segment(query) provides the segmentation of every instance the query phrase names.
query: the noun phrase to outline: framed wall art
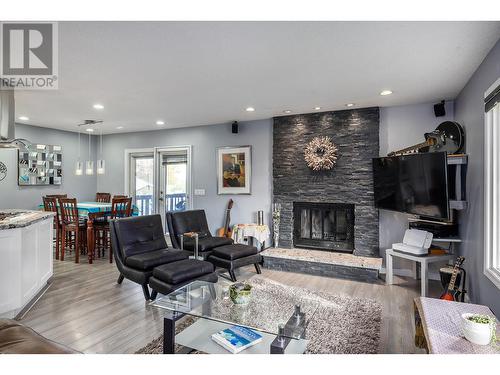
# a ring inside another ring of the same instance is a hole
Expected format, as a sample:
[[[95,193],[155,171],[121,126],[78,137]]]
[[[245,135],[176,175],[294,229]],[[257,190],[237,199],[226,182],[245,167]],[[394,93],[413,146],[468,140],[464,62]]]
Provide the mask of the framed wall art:
[[[22,186],[39,185],[62,185],[62,147],[55,145],[30,144],[25,147],[19,149],[18,156],[18,185]]]
[[[235,146],[233,147],[221,147],[217,149],[217,186],[218,194],[251,194],[251,146]]]

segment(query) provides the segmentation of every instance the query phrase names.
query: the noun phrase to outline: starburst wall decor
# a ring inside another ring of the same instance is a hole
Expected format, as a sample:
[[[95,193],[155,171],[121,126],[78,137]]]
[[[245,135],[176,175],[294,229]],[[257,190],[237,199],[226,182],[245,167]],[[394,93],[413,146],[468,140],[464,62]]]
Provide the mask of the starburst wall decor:
[[[306,163],[308,167],[315,171],[330,170],[333,168],[336,163],[338,150],[336,146],[332,141],[330,137],[326,136],[322,137],[316,137],[311,140],[307,145],[304,151],[304,155]]]

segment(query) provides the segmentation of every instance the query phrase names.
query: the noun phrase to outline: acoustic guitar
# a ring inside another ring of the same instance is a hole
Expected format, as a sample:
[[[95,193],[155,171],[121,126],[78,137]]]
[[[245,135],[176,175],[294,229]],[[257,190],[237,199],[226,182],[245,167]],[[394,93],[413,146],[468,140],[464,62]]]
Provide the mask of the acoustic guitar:
[[[234,203],[232,199],[230,199],[226,210],[226,215],[224,227],[217,230],[217,236],[220,237],[224,237],[231,238],[232,236],[232,231],[230,225],[230,212],[232,208]]]
[[[455,286],[456,278],[458,274],[460,267],[464,261],[466,259],[462,256],[461,256],[459,257],[458,257],[455,263],[450,281],[450,282],[445,289],[445,290],[441,296],[440,299],[444,300],[453,301],[459,301],[460,291],[455,289]]]
[[[463,129],[459,123],[451,121],[446,121],[438,125],[438,126],[434,131],[424,134],[425,141],[403,149],[389,153],[388,156],[396,156],[420,152],[447,152],[447,154],[455,154],[462,150],[464,146],[465,138]]]

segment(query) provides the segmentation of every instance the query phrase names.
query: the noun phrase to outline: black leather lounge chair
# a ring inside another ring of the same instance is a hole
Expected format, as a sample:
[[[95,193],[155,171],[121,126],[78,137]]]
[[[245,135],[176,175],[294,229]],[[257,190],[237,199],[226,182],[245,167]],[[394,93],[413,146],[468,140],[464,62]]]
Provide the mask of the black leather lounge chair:
[[[163,230],[160,215],[150,215],[117,219],[110,221],[110,227],[111,241],[116,265],[120,273],[118,280],[119,285],[126,278],[141,285],[146,300],[155,299],[158,292],[166,294],[195,280],[217,281],[217,276],[214,272],[214,266],[210,263],[192,259],[188,259],[190,253],[174,249],[168,249]],[[153,293],[150,294],[148,286],[152,278]]]
[[[181,234],[189,232],[196,232],[199,236],[199,253],[205,259],[216,266],[227,270],[232,281],[236,281],[236,277],[234,271],[238,268],[248,265],[254,264],[257,273],[261,274],[260,265],[262,258],[256,247],[242,244],[234,244],[232,239],[212,236],[209,230],[204,210],[189,210],[191,211],[173,212],[167,212],[167,223],[172,243],[175,248],[181,249],[180,238]],[[186,251],[194,252],[195,240],[190,238],[184,237],[183,246]]]
[[[233,244],[233,240],[225,237],[213,237],[210,232],[204,210],[187,210],[189,211],[167,212],[167,224],[172,244],[174,248],[181,249],[180,239],[180,235],[185,233],[192,232],[198,233],[199,255],[206,257],[207,253],[217,247]],[[184,237],[184,249],[193,252],[194,250],[195,242],[194,238]]]

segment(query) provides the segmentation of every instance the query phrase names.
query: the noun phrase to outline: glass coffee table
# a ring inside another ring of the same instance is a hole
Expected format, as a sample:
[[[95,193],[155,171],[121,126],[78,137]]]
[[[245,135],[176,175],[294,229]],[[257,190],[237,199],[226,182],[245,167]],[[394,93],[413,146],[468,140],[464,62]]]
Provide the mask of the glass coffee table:
[[[235,305],[229,297],[229,287],[231,283],[225,280],[221,280],[215,284],[203,281],[195,281],[167,295],[161,297],[150,303],[156,308],[161,309],[164,313],[164,329],[163,352],[167,354],[174,354],[176,342],[184,347],[208,353],[219,354],[230,353],[211,339],[212,334],[235,325],[252,329],[259,332],[264,338],[261,342],[240,352],[244,354],[295,354],[304,353],[307,344],[306,333],[307,325],[317,310],[319,303],[313,299],[299,296],[289,295],[284,298],[257,286],[253,287],[250,302],[244,305]],[[195,322],[176,335],[175,330],[176,321],[187,315],[197,318]]]

